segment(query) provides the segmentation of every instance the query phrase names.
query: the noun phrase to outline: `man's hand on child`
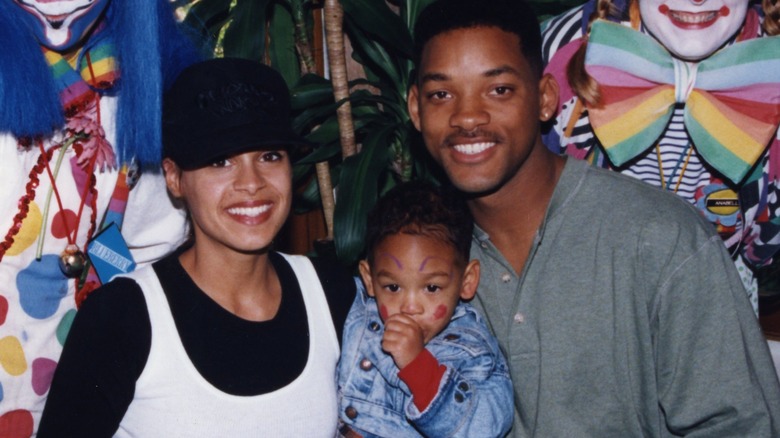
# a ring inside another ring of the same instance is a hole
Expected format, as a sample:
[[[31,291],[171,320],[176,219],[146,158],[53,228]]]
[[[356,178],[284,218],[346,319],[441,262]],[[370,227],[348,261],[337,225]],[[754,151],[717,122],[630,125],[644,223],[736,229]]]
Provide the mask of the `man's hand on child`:
[[[382,346],[383,350],[392,356],[397,368],[402,369],[416,358],[419,353],[424,349],[424,334],[422,329],[410,316],[399,313],[388,317],[385,321],[385,331],[382,342]]]

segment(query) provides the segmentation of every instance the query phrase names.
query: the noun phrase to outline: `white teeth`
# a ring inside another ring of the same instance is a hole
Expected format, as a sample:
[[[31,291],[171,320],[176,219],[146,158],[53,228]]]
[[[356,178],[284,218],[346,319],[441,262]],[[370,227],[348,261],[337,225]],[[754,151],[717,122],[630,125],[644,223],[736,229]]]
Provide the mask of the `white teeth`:
[[[467,155],[472,155],[480,153],[496,145],[496,142],[481,142],[483,143],[465,144],[455,145],[453,146],[456,151]]]
[[[248,207],[231,208],[227,210],[229,214],[236,215],[255,217],[267,211],[271,208],[271,204],[266,204],[261,206],[248,208]]]
[[[706,13],[699,13],[697,14],[681,12],[671,11],[670,14],[674,20],[689,24],[697,24],[707,22],[713,20],[717,16],[717,11]]]

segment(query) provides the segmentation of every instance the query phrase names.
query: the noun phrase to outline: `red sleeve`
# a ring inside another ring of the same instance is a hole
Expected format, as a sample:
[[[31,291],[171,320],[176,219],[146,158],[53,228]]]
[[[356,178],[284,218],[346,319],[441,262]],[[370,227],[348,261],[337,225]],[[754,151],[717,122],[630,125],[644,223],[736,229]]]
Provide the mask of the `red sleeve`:
[[[398,373],[398,377],[408,386],[413,396],[413,402],[419,411],[424,411],[435,396],[438,390],[440,382],[446,370],[446,366],[440,365],[438,361],[427,349],[423,349],[423,351],[411,362]]]

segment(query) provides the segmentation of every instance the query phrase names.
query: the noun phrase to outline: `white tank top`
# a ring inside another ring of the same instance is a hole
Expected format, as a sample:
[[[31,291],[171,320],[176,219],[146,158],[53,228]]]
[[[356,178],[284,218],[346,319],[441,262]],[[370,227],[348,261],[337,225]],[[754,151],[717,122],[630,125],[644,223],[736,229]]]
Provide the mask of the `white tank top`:
[[[326,298],[318,277],[311,263],[306,257],[284,255],[297,277],[306,307],[310,339],[308,361],[301,375],[288,385],[270,393],[256,396],[235,396],[220,391],[203,378],[191,362],[180,339],[166,298],[158,279],[150,266],[128,275],[139,284],[145,297],[151,323],[152,341],[147,363],[136,384],[135,396],[126,413],[115,436],[140,438],[235,437],[334,437],[337,425],[337,410],[335,369],[339,355],[339,346]]]

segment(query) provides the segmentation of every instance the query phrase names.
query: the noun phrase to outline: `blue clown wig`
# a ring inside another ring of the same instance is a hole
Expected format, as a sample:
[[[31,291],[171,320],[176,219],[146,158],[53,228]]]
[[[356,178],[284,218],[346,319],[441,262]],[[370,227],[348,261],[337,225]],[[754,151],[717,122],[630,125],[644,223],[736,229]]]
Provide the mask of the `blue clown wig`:
[[[182,69],[199,59],[199,52],[174,20],[171,5],[167,0],[114,0],[108,4],[105,14],[106,26],[102,33],[113,42],[120,73],[117,121],[116,149],[121,164],[134,159],[144,167],[156,166],[161,160],[161,104],[163,91]],[[18,18],[19,6],[8,0],[0,0],[0,69],[0,132],[18,136],[46,136],[65,125],[63,110],[51,73],[35,36]]]

